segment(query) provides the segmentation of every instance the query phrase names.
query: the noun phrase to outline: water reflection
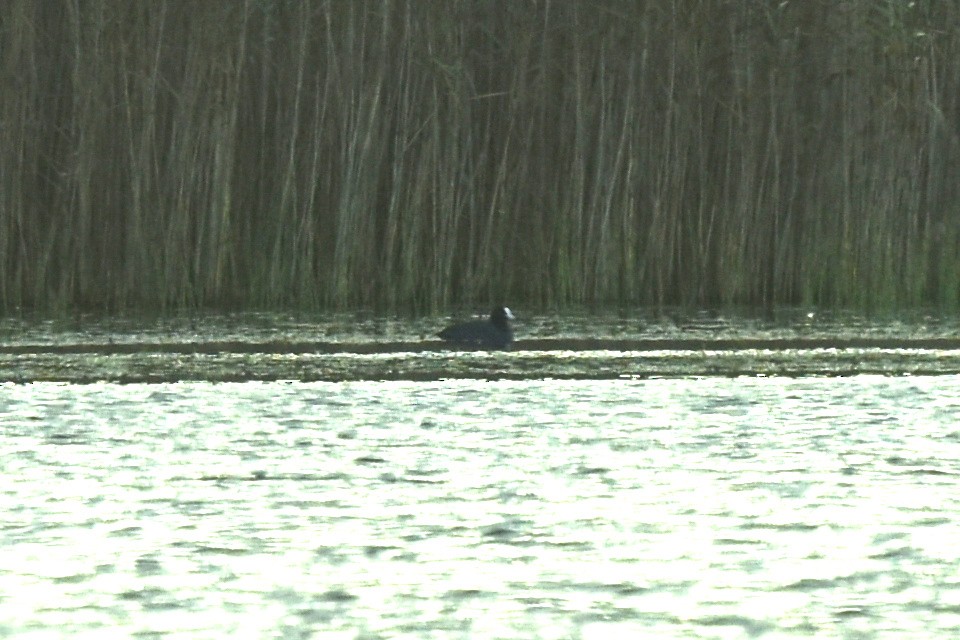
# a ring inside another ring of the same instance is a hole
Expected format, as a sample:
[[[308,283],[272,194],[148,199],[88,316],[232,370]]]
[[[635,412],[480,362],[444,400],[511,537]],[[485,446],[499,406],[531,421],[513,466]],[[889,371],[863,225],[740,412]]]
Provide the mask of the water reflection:
[[[2,462],[8,481],[0,495],[6,552],[0,560],[0,627],[7,636],[53,633],[69,636],[102,634],[198,637],[486,637],[598,638],[612,634],[667,638],[736,637],[953,637],[960,627],[960,582],[955,578],[960,448],[956,375],[917,378],[860,376],[848,378],[729,378],[638,380],[178,384],[2,385],[0,395],[4,426]]]

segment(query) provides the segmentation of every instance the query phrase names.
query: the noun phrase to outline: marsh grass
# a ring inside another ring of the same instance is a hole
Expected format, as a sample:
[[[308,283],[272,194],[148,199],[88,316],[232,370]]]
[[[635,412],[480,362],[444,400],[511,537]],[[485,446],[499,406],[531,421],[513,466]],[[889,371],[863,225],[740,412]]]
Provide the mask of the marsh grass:
[[[638,304],[802,304],[884,310],[925,305],[960,306],[960,124],[960,4],[945,2],[616,1],[531,3],[472,0],[141,2],[121,0],[6,1],[0,16],[0,310],[230,307],[427,309],[508,300],[527,306]]]

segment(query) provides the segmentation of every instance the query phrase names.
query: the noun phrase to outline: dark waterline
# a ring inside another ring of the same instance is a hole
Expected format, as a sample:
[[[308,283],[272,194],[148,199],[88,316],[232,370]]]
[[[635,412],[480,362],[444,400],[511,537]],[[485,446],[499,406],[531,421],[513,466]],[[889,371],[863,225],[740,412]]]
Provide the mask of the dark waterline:
[[[649,311],[520,315],[515,325],[517,340],[508,351],[458,350],[435,339],[436,330],[448,321],[448,317],[399,318],[356,313],[310,316],[257,313],[160,318],[78,317],[70,320],[8,319],[0,322],[0,382],[52,381],[86,383],[101,381],[140,382],[282,380],[323,381],[362,380],[514,379],[597,379],[696,376],[785,375],[934,375],[960,372],[960,324],[954,318],[920,313],[874,319],[851,314],[822,314],[787,308],[774,313]]]

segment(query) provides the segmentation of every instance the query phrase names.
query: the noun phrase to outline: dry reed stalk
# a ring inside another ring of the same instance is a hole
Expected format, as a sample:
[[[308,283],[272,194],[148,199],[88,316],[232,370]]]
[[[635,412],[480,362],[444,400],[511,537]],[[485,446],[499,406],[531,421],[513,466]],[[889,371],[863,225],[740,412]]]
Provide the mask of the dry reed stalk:
[[[960,187],[954,176],[960,153],[955,115],[960,109],[960,8],[953,3],[879,3],[857,0],[826,8],[817,3],[701,2],[500,3],[489,0],[425,3],[413,0],[169,3],[64,0],[62,11],[27,0],[9,0],[0,11],[0,292],[0,309],[115,309],[219,306],[425,309],[510,299],[529,305],[806,304],[882,309],[928,305],[960,307]]]

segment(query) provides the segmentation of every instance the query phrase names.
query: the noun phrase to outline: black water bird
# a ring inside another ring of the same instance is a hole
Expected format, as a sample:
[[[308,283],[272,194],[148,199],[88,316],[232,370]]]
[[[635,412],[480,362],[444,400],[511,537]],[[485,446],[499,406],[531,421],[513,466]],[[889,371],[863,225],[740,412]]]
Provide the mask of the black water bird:
[[[439,333],[439,337],[445,341],[458,346],[488,349],[506,349],[513,340],[513,335],[509,321],[515,318],[508,307],[496,307],[492,311],[488,320],[479,320],[448,326]]]

